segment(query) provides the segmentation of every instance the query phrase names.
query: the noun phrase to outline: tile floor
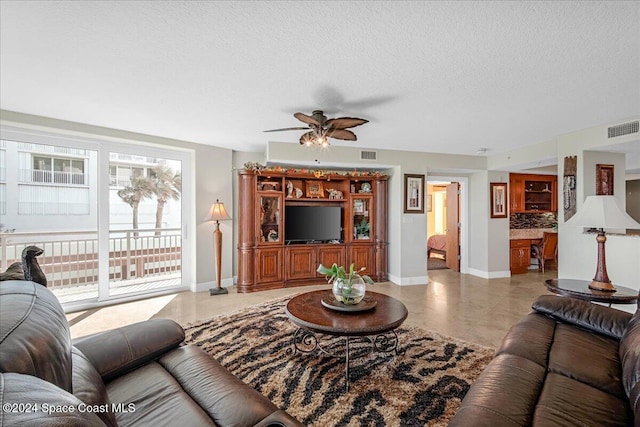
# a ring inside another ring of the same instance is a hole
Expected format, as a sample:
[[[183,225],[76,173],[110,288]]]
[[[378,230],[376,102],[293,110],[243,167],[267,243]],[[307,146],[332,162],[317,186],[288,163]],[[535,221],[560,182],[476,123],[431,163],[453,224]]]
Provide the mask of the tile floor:
[[[372,285],[368,289],[392,296],[400,300],[407,306],[409,313],[406,324],[418,326],[446,335],[492,347],[498,346],[509,327],[530,310],[531,304],[538,295],[549,294],[544,285],[544,279],[556,277],[557,271],[548,271],[544,274],[534,271],[509,278],[488,280],[469,275],[464,275],[448,270],[437,270],[429,272],[430,280],[427,285],[399,286],[389,282]],[[228,295],[209,296],[208,292],[184,292],[68,314],[72,338],[151,318],[171,318],[182,324],[193,322],[280,297],[318,289],[329,289],[329,285],[316,285],[244,294],[238,294],[233,286]]]

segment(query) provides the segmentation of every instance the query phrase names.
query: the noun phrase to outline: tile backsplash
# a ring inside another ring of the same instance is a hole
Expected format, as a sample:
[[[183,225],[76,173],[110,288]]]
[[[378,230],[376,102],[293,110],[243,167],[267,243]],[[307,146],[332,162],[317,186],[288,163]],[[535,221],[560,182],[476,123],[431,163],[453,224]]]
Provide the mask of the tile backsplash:
[[[510,229],[550,228],[557,226],[557,212],[546,212],[544,213],[510,213]]]

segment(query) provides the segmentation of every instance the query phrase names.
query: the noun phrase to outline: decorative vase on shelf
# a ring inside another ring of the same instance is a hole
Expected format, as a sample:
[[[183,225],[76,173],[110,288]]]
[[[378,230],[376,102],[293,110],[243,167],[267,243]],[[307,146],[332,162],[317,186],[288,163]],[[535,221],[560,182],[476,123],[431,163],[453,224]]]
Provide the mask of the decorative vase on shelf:
[[[339,279],[341,278],[336,278],[333,283],[332,291],[337,301],[338,301],[346,305],[355,305],[362,301],[365,295],[366,289],[365,281],[360,275],[354,274],[351,278]]]

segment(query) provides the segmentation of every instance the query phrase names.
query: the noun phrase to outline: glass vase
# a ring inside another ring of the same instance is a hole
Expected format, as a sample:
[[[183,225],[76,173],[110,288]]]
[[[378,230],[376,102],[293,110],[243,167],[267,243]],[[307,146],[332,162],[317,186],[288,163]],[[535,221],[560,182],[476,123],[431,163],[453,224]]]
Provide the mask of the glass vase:
[[[365,297],[366,285],[361,276],[354,274],[351,279],[342,279],[338,278],[334,279],[332,292],[336,300],[346,305],[354,305],[359,303]]]

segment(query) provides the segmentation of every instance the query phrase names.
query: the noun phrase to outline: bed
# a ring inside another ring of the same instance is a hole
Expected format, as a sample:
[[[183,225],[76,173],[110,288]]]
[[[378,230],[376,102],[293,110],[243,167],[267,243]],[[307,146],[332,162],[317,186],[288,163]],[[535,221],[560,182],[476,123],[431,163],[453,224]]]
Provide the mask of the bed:
[[[446,235],[433,235],[428,238],[427,243],[427,258],[430,258],[432,253],[442,255],[444,260],[446,257]]]

